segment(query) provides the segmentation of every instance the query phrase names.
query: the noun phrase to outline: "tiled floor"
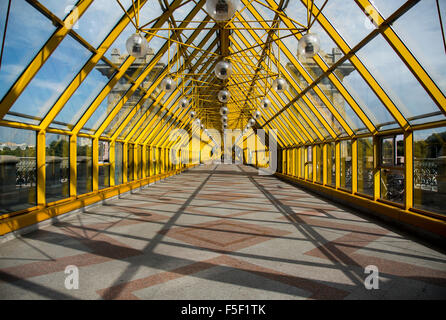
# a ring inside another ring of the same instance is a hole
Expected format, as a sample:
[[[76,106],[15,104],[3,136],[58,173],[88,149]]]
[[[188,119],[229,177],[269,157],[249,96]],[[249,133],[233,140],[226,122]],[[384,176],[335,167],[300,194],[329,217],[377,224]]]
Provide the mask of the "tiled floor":
[[[392,231],[364,216],[342,208],[270,176],[261,176],[251,167],[231,165],[206,165],[114,200],[63,220],[57,224],[0,245],[0,299],[285,299],[446,299],[446,255]],[[364,282],[366,278],[365,267],[371,265],[379,268],[379,289],[366,290]],[[65,287],[65,280],[71,275],[63,273],[70,264],[79,268],[79,288],[70,290]]]

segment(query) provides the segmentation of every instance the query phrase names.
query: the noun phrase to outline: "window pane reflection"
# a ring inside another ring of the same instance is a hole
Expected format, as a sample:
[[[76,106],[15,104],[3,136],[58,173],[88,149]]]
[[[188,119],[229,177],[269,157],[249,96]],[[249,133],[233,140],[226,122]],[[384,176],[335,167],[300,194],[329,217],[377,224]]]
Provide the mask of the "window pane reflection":
[[[115,185],[118,185],[123,183],[123,144],[119,142],[116,142],[115,147]]]
[[[32,131],[4,127],[0,127],[0,214],[18,211],[36,206],[36,133]]]
[[[80,137],[77,138],[77,195],[87,193],[92,191],[92,155],[92,139]]]
[[[45,172],[46,183],[45,191],[46,195],[46,202],[52,202],[69,197],[70,192],[69,191],[69,136],[49,133],[46,133],[46,174]]]
[[[373,140],[372,136],[367,138],[362,138],[357,140],[358,173],[357,180],[357,191],[364,194],[368,195],[373,196],[374,190],[373,167]]]
[[[134,145],[132,144],[128,144],[128,156],[127,161],[127,181],[129,182],[134,180]]]
[[[330,185],[335,186],[336,181],[335,178],[335,144],[336,143],[332,142],[326,145],[327,151],[327,164],[326,162],[327,168],[327,185]]]
[[[413,177],[414,181],[414,207],[417,208],[444,214],[446,214],[446,209],[444,205],[446,201],[446,128],[434,129],[415,131],[413,135],[414,139],[414,173]]]
[[[340,142],[340,187],[351,191],[352,185],[352,144],[350,140],[344,140]]]

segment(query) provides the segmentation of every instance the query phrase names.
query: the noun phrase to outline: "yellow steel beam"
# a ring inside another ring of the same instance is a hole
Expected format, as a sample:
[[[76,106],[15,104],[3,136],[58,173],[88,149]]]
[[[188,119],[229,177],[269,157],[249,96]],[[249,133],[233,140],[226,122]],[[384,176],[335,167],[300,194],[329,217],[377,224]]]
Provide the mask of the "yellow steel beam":
[[[405,199],[404,206],[406,210],[408,210],[413,207],[413,176],[414,172],[413,159],[413,131],[406,131],[404,134],[404,151],[405,179]]]

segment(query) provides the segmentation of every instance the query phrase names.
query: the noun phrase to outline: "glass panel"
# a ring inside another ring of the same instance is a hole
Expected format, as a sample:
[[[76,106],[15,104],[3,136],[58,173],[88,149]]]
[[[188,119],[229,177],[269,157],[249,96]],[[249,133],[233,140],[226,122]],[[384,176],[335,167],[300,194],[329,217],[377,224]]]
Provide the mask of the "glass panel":
[[[125,120],[128,115],[140,100],[145,94],[145,90],[144,92],[139,86],[136,90],[120,109],[118,112],[110,122],[105,130],[102,135],[105,136],[110,136],[116,132],[119,127]]]
[[[54,104],[73,78],[92,54],[71,36],[67,36],[57,48],[13,105],[9,112],[10,114],[19,116],[23,115],[33,117],[33,119],[27,119],[21,121],[34,124],[38,124]],[[5,119],[9,118],[6,115]]]
[[[62,20],[74,9],[78,0],[40,0],[39,2],[45,6],[48,9]],[[78,29],[78,24],[73,27],[74,30]]]
[[[92,177],[93,169],[92,165],[93,161],[92,152],[92,139],[79,137],[77,139],[77,193],[78,195],[90,192],[92,191]]]
[[[340,142],[340,187],[351,191],[352,185],[352,144],[350,140],[344,140]]]
[[[115,147],[115,185],[119,185],[123,183],[123,144],[119,142],[116,142]]]
[[[374,179],[373,175],[374,167],[373,156],[374,158],[373,149],[373,137],[368,137],[366,138],[362,138],[357,140],[358,171],[357,180],[357,191],[364,194],[368,195],[373,196],[374,192]]]
[[[323,14],[335,28],[340,35],[344,38],[351,48],[355,46],[360,41],[374,29],[374,27],[370,22],[370,21],[361,9],[356,5],[354,1],[336,0],[329,0],[323,10]]]
[[[108,95],[101,103],[94,112],[81,130],[82,131],[87,133],[94,134],[106,117],[125,94],[131,86],[133,84],[126,77],[122,77],[115,85],[112,89]]]
[[[145,171],[145,176],[148,177],[150,176],[150,150],[149,146],[146,146],[145,153],[146,151],[146,164],[144,169]]]
[[[164,163],[163,150],[160,148],[159,147],[158,153],[159,161],[158,172],[160,175],[163,171],[164,167]],[[194,160],[196,156],[196,155],[197,154],[193,154]]]
[[[151,113],[146,114],[146,112],[148,112],[149,107],[152,106],[153,100],[151,99],[146,99],[142,107],[139,108],[139,109],[132,118],[127,124],[126,126],[119,135],[118,139],[124,139],[135,127],[138,121],[140,121],[142,117],[143,118],[147,119],[148,117]],[[143,130],[143,127],[138,129]]]
[[[138,158],[137,167],[137,175],[138,179],[141,179],[142,177],[142,146],[138,145],[137,148],[137,154]]]
[[[413,177],[414,181],[414,207],[443,214],[446,214],[446,208],[443,206],[446,201],[446,128],[439,128],[435,129],[414,131],[413,135],[414,139],[414,173]]]
[[[404,144],[403,135],[395,135],[397,136],[386,137],[382,138],[381,143],[381,166],[386,167],[400,166],[404,166]]]
[[[134,180],[134,145],[132,144],[128,144],[128,156],[127,161],[127,181],[129,182]]]
[[[306,95],[306,96],[312,103],[317,109],[324,118],[330,127],[339,135],[345,132],[345,131],[337,120],[332,113],[319,97],[313,89],[311,89]]]
[[[313,150],[312,146],[310,146],[306,148],[307,158],[306,156],[307,162],[306,160],[307,178],[308,180],[312,180],[313,178]]]
[[[334,72],[337,77],[370,120],[376,127],[383,124],[393,123],[393,128],[399,127],[392,116],[361,76],[357,70],[355,70],[346,75],[342,69],[337,68]]]
[[[425,0],[419,2],[395,22],[391,25],[406,45],[416,57],[439,87],[445,95],[446,93],[446,77],[444,71],[446,68],[446,57],[437,9],[435,0]],[[443,27],[445,29],[446,13],[446,2],[439,2],[442,17]]]
[[[0,214],[23,210],[37,205],[36,194],[36,132],[6,127],[0,127]]]
[[[82,83],[76,90],[59,113],[51,125],[52,127],[71,130],[97,96],[103,89],[111,78],[115,75],[116,70],[110,67],[105,61],[101,60],[89,74]]]
[[[373,0],[373,6],[378,9],[379,12],[386,18],[390,16],[393,13],[401,6],[407,1],[403,0],[394,0],[390,1],[386,0]],[[418,20],[419,16],[417,16]],[[391,25],[394,26],[394,24]]]
[[[152,150],[151,164],[152,170],[152,174],[154,175],[158,174],[157,169],[158,171],[157,166],[156,155],[157,151],[156,148],[151,148]]]
[[[100,164],[105,163],[109,163],[109,142],[107,141],[99,140],[98,147],[98,161]]]
[[[381,165],[386,166],[393,166],[394,164],[395,150],[393,137],[389,138],[386,138],[382,139],[381,154]]]
[[[322,145],[315,145],[316,159],[316,180],[317,182],[322,183],[323,181],[323,150]]]
[[[333,142],[327,144],[327,184],[329,185],[336,186],[336,152],[335,143]]]
[[[70,193],[69,186],[69,178],[70,174],[69,169],[69,136],[49,133],[47,133],[46,136],[46,174],[45,172],[46,184],[45,191],[47,203],[55,201],[69,197]]]
[[[94,47],[97,48],[109,33],[115,25],[125,14],[117,2],[118,1],[100,0],[95,0],[89,7],[79,20],[77,32],[80,35]],[[120,1],[124,8],[129,8],[132,0],[120,0]]]
[[[379,35],[357,52],[357,55],[364,63],[378,82],[384,89],[406,119],[411,120],[411,118],[426,115],[431,115],[436,112],[439,113],[439,109],[421,85],[394,51],[388,44],[383,37]],[[445,57],[444,50],[441,56]],[[434,55],[432,59],[437,59]]]
[[[108,164],[101,164],[99,165],[98,178],[98,183],[99,189],[108,188],[110,185],[110,165]]]
[[[365,126],[360,119],[336,87],[328,77],[324,77],[318,85],[319,88],[323,91],[325,95],[341,116],[354,131]],[[350,71],[346,71],[347,67],[341,67],[345,75],[349,73],[354,70],[352,65],[348,65],[351,67]],[[338,71],[342,70],[338,68]]]
[[[398,170],[390,169],[384,168],[386,169],[381,169],[381,181],[380,185],[381,197],[382,199],[398,203],[403,203],[405,196],[405,178],[403,170]]]
[[[56,29],[49,20],[24,0],[13,0],[11,4],[3,55],[1,63],[0,74],[0,98],[2,99],[6,93],[26,67],[31,61]],[[0,12],[2,12],[0,19],[0,31],[3,39],[8,1],[0,1]]]

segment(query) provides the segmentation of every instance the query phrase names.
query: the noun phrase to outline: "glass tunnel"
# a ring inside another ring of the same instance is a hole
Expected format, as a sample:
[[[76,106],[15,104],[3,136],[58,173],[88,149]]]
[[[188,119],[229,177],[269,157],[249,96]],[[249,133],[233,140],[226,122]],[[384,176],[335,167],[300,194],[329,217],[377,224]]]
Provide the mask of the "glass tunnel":
[[[0,38],[2,42],[0,67],[0,236],[6,236],[59,216],[184,173],[207,163],[241,164],[256,168],[287,182],[353,208],[365,211],[407,227],[415,233],[419,231],[444,239],[446,235],[446,56],[445,32],[446,2],[442,0],[159,0],[5,0],[0,2]]]

